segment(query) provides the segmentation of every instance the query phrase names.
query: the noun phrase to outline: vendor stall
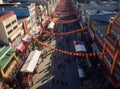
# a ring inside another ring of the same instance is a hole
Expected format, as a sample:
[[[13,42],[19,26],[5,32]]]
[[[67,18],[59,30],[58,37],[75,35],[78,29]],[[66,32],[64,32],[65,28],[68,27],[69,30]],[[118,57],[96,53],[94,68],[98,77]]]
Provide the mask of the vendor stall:
[[[23,77],[22,78],[22,85],[25,86],[30,86],[32,83],[32,75],[36,72],[37,66],[38,61],[41,54],[41,51],[35,50],[33,51],[31,51],[28,57],[20,71],[21,72]]]
[[[80,42],[76,41],[73,41],[74,46],[75,48],[75,52],[86,52],[86,50],[85,46],[83,42],[82,43],[80,39]]]
[[[79,79],[80,78],[84,78],[85,77],[84,70],[82,68],[78,68]]]

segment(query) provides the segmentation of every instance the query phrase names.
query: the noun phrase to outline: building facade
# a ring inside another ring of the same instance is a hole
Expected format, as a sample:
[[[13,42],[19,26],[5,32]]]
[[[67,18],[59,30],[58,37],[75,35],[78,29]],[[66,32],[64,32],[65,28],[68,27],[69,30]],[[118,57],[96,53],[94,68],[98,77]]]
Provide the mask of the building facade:
[[[13,48],[15,48],[21,39],[21,31],[18,27],[18,22],[15,14],[12,10],[11,12],[8,12],[4,13],[6,12],[1,12],[0,23],[0,40],[1,40],[6,43],[8,44]]]
[[[14,78],[20,67],[21,61],[17,59],[19,58],[16,57],[15,51],[9,46],[4,46],[0,51],[0,77],[6,82],[12,82]]]
[[[102,59],[102,61],[104,65],[104,67],[106,70],[107,75],[109,80],[114,87],[119,88],[120,88],[120,48],[119,50],[120,46],[120,13],[118,13],[115,17],[110,19],[110,22],[108,27],[107,34],[105,36],[105,42],[103,50],[103,54],[104,52],[105,54]]]

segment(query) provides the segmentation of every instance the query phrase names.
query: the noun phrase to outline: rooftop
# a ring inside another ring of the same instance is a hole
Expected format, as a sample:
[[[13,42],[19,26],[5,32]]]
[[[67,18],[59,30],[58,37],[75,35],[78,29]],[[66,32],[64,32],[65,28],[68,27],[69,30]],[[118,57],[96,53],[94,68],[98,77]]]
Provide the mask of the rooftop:
[[[5,7],[3,8],[12,7],[17,7],[15,8],[19,7],[26,8],[32,3],[21,3],[23,4],[19,3],[3,3],[5,4],[0,4],[0,7]]]
[[[5,64],[9,59],[14,52],[14,50],[9,47],[11,46],[4,46],[0,51],[0,67],[3,67]]]
[[[1,22],[9,17],[16,14],[13,13],[15,12],[13,11],[8,11],[10,12],[3,11],[1,12],[0,13],[0,22]]]
[[[116,14],[116,12],[107,11],[103,10],[86,10],[88,11],[90,15],[103,15],[112,14]]]

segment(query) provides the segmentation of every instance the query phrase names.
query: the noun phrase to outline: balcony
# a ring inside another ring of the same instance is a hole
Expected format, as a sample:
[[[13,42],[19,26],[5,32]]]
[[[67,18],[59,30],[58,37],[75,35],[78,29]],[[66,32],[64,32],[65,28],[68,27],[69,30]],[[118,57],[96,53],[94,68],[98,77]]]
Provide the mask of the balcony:
[[[110,48],[114,51],[116,50],[117,42],[116,43],[113,39],[112,40],[110,35],[106,35],[108,36],[105,36],[105,41]]]
[[[110,56],[113,60],[114,59],[114,55],[108,47],[106,47],[106,51]]]

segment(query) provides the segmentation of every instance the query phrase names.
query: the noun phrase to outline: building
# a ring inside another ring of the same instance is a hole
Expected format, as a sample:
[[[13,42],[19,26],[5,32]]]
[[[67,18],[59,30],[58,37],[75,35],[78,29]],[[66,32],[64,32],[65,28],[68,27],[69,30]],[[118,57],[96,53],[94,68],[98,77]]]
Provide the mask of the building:
[[[91,1],[90,3],[85,3],[83,4],[83,3],[76,4],[78,5],[78,8],[80,13],[81,12],[81,16],[82,16],[83,22],[85,22],[86,21],[85,18],[86,16],[85,16],[86,11],[90,10],[90,12],[92,12],[93,14],[92,15],[95,15],[95,12],[97,14],[102,12],[103,15],[103,11],[105,11],[105,12],[107,11],[107,12],[116,12],[120,10],[119,5],[120,5],[120,2],[117,1],[116,2],[113,2],[111,1],[109,2],[109,1],[106,1],[106,2],[105,1],[100,1],[100,2]],[[94,13],[93,12],[94,12]],[[87,15],[87,14],[86,15]],[[108,18],[107,19],[108,19]]]
[[[14,11],[15,15],[16,13],[17,19],[25,18],[26,17],[30,17],[30,20],[31,26],[34,27],[37,19],[36,16],[35,3],[26,3],[22,4],[18,3],[11,3],[7,4],[0,4],[0,9],[2,12],[3,7],[5,11]],[[34,29],[35,28],[33,28],[33,29]]]
[[[0,4],[4,3],[3,2],[3,0],[0,0]]]
[[[105,42],[103,50],[103,54],[104,52],[105,54],[101,60],[104,65],[104,67],[106,71],[105,73],[106,73],[109,80],[112,85],[116,88],[120,88],[120,49],[119,51],[120,45],[120,13],[118,13],[115,17],[110,19],[110,22],[107,30],[107,34],[105,36]]]
[[[10,83],[11,82],[12,84],[13,79],[15,79],[16,74],[18,71],[20,67],[21,61],[19,60],[18,59],[16,56],[14,49],[13,49],[9,46],[5,46],[1,48],[0,51],[0,76],[3,80],[4,81]]]
[[[85,23],[89,26],[91,20],[94,20],[100,22],[104,22],[108,23],[110,18],[110,17],[114,17],[116,14],[116,12],[115,11],[111,11],[99,10],[85,10]]]
[[[12,10],[11,12],[0,12],[0,40],[1,40],[6,43],[8,44],[13,48],[15,48],[17,45],[17,43],[18,45],[21,40],[21,29],[19,29],[19,27],[17,19],[15,14]]]

